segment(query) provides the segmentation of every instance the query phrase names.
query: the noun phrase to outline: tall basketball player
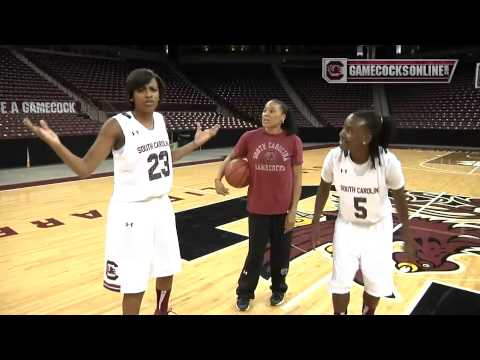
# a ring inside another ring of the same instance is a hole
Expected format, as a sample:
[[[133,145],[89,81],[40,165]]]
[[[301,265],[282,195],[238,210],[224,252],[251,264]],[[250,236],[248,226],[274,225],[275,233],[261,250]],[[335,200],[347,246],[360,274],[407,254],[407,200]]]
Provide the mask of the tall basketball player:
[[[348,116],[340,133],[340,146],[329,151],[324,161],[320,184],[316,198],[312,236],[314,243],[318,241],[320,234],[319,220],[328,197],[331,184],[334,183],[339,199],[339,211],[335,226],[333,242],[333,272],[330,285],[335,315],[347,314],[350,290],[356,272],[360,268],[364,282],[364,289],[362,314],[373,315],[381,297],[393,294],[393,264],[392,260],[393,236],[392,206],[388,196],[388,189],[392,191],[398,216],[402,225],[406,252],[411,259],[416,252],[408,220],[408,210],[404,190],[405,182],[400,163],[393,153],[387,150],[391,134],[391,122],[387,119],[383,119],[373,111],[357,111]]]
[[[82,178],[88,177],[108,155],[112,150],[114,162],[114,188],[108,211],[106,235],[104,288],[123,293],[123,314],[139,314],[142,299],[150,277],[156,277],[157,304],[155,315],[167,315],[169,298],[172,286],[173,275],[181,270],[181,261],[173,209],[168,194],[171,189],[173,178],[172,163],[190,153],[205,143],[218,132],[219,126],[202,131],[199,123],[193,141],[174,151],[170,150],[169,140],[163,116],[155,111],[166,88],[162,79],[150,69],[136,69],[129,74],[126,81],[126,88],[133,111],[121,113],[107,120],[102,127],[95,142],[83,158],[79,158],[63,145],[55,132],[51,130],[44,120],[40,120],[40,126],[33,125],[29,119],[24,119],[24,124],[52,148],[63,161],[67,165]]]

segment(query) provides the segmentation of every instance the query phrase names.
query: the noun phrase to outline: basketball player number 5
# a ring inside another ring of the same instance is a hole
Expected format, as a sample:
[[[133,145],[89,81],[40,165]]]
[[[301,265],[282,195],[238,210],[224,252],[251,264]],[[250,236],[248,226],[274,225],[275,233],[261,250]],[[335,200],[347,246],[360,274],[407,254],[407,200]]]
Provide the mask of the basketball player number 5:
[[[150,181],[155,180],[161,178],[163,173],[164,178],[170,175],[170,172],[168,160],[168,153],[165,151],[161,151],[158,155],[155,153],[150,154],[147,160],[148,162],[152,162],[153,160],[153,164],[148,171],[149,175],[149,179]],[[164,168],[162,168],[160,172],[156,173],[155,172],[156,169],[159,163],[159,160],[164,160]]]
[[[356,212],[354,213],[357,218],[361,219],[365,219],[367,216],[367,210],[365,207],[361,206],[361,203],[366,203],[367,199],[362,197],[354,197],[354,205],[355,209],[359,212]]]

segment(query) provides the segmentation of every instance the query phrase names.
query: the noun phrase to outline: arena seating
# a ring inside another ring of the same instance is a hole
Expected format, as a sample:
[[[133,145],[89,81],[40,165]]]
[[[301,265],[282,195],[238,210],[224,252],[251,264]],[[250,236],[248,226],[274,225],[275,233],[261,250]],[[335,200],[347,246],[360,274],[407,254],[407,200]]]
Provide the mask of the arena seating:
[[[125,105],[129,106],[125,86],[125,80],[130,71],[137,68],[150,68],[158,73],[167,84],[167,90],[162,103],[167,104],[214,105],[213,101],[185,82],[171,70],[167,64],[158,62],[140,61],[127,61],[120,59],[114,59],[64,56],[55,54],[49,54],[34,52],[24,52],[30,60],[44,68],[55,77],[63,80],[66,85],[78,89],[96,103],[102,106],[103,110],[112,110],[121,111],[126,110]]]
[[[25,50],[22,54],[66,87],[91,100],[109,115],[131,109],[124,86],[126,77],[131,70],[141,67],[152,68],[167,82],[167,89],[160,110],[165,116],[167,127],[173,130],[195,129],[195,122],[201,122],[204,127],[220,124],[224,128],[243,128],[250,129],[259,126],[263,107],[268,99],[277,98],[287,102],[300,128],[313,126],[298,111],[268,64],[182,64],[182,69],[189,78],[201,88],[235,112],[235,116],[226,117],[218,113],[215,100],[199,91],[175,73],[168,63],[160,62],[52,54]],[[391,113],[399,128],[450,129],[480,129],[480,91],[474,88],[474,64],[459,64],[451,84],[386,84],[385,89]],[[321,68],[307,68],[282,66],[282,70],[293,88],[324,126],[341,127],[347,115],[356,110],[373,108],[372,85],[364,84],[328,84],[321,76]],[[74,102],[72,98],[19,60],[7,48],[0,48],[0,101],[8,103],[37,102]],[[0,138],[4,139],[34,136],[21,123],[25,115],[37,121],[44,117],[59,135],[97,134],[101,125],[80,112],[80,104],[76,104],[76,114],[17,114],[8,112],[0,114]]]
[[[303,116],[295,106],[275,76],[270,65],[256,64],[241,64],[189,65],[191,64],[182,66],[183,71],[195,82],[201,86],[213,92],[225,101],[228,105],[245,114],[251,120],[260,123],[261,119],[261,114],[265,104],[269,99],[276,98],[285,102],[291,110],[299,127],[310,127],[312,126]]]
[[[162,109],[168,110],[167,120],[172,116],[172,122],[167,122],[167,126],[174,130],[195,128],[195,122],[200,122],[206,126],[212,121],[220,123],[224,128],[252,128],[251,123],[235,118],[226,118],[215,112],[216,106],[214,101],[200,92],[182,79],[165,63],[147,61],[95,58],[42,53],[29,51],[23,52],[28,58],[66,86],[90,99],[110,116],[122,111],[130,111],[130,106],[125,89],[125,80],[130,71],[137,68],[149,68],[157,72],[167,84],[167,89],[161,104]]]
[[[44,119],[48,122],[52,129],[62,136],[75,135],[80,133],[85,134],[94,134],[98,132],[100,124],[90,119],[87,115],[79,113],[80,109],[79,103],[75,107],[76,113],[71,113],[57,114],[53,113],[45,114],[23,113],[22,103],[27,102],[74,102],[74,100],[57,87],[42,77],[29,67],[15,57],[8,49],[0,48],[0,92],[1,96],[0,101],[6,102],[6,113],[0,113],[0,139],[9,139],[35,136],[22,123],[24,117],[28,117],[34,121]],[[13,101],[17,104],[19,113],[11,113],[10,105]]]
[[[342,127],[345,119],[351,112],[362,109],[369,109],[373,104],[372,92],[369,84],[329,84],[321,77],[321,68],[303,68],[283,67],[282,70],[289,81],[303,100],[312,110],[319,120],[329,125],[336,127]]]
[[[243,128],[250,129],[256,127],[256,126],[246,121],[231,117],[225,117],[220,114],[212,112],[173,112],[167,111],[163,113],[167,127],[174,130],[179,130],[196,129],[196,122],[200,122],[205,127],[211,127],[219,123],[222,129],[236,129]]]
[[[390,110],[397,123],[398,128],[447,129],[451,130],[466,129],[480,129],[480,90],[474,88],[474,81],[475,71],[474,64],[459,64],[450,84],[390,84],[385,86],[387,96],[389,100]]]

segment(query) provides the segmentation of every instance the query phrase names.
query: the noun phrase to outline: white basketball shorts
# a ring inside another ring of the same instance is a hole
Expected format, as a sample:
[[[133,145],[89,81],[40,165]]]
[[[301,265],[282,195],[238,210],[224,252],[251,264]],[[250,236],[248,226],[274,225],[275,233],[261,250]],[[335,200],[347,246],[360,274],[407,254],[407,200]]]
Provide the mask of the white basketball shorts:
[[[393,278],[394,263],[392,259],[393,243],[393,222],[391,216],[386,216],[384,219],[373,225],[360,225],[347,222],[339,216],[336,221],[333,242],[333,271],[330,286],[331,292],[337,294],[345,294],[350,291],[357,270],[361,270],[363,278],[365,291],[369,294],[376,297],[390,296],[394,291]]]
[[[148,286],[149,279],[153,277],[163,277],[173,275],[181,270],[181,259],[175,221],[175,215],[168,194],[167,195],[142,202],[126,202],[110,201],[108,212],[106,235],[104,285],[107,289],[124,293],[137,293],[144,292]]]

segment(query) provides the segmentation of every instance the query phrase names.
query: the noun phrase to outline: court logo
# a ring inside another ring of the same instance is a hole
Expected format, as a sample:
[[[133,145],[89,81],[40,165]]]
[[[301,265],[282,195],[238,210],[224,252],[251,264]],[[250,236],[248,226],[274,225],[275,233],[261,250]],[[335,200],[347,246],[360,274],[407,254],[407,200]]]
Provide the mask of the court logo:
[[[480,199],[446,194],[439,197],[438,194],[418,192],[412,192],[408,194],[411,209],[416,215],[410,221],[417,247],[415,262],[408,262],[405,252],[395,252],[393,256],[396,268],[400,271],[408,273],[422,272],[455,271],[461,267],[453,255],[461,254],[480,255]],[[394,235],[394,240],[403,241],[399,232]],[[434,202],[430,204],[433,197]]]
[[[118,266],[115,262],[108,260],[106,263],[106,277],[111,280],[115,280],[118,278],[117,271]]]
[[[291,238],[290,261],[312,250],[313,250],[313,245],[311,240],[312,224],[300,226],[294,228],[291,233]],[[326,243],[332,243],[336,217],[336,213],[329,212],[324,214],[326,217],[325,221],[320,222],[321,234],[320,240],[318,244],[318,249],[322,248]],[[266,279],[269,279],[271,275],[270,260],[270,244],[268,244],[264,256],[263,264],[261,272],[261,276]],[[297,211],[297,218],[302,217],[310,219],[313,217],[313,214]]]
[[[396,267],[399,271],[408,273],[421,272],[454,271],[460,268],[458,263],[449,259],[454,255],[462,253],[476,255],[480,255],[480,225],[476,228],[472,227],[455,227],[451,224],[446,224],[440,221],[418,220],[414,220],[411,226],[415,227],[420,226],[423,230],[414,230],[414,237],[417,245],[417,249],[415,262],[408,262],[405,252],[395,252],[393,255]],[[400,237],[395,240],[402,240]]]
[[[453,257],[458,254],[465,254],[475,256],[480,256],[480,198],[474,198],[452,195],[421,192],[407,192],[409,208],[409,213],[414,215],[410,222],[410,226],[417,245],[416,257],[414,262],[408,262],[406,253],[400,251],[392,254],[396,269],[404,273],[451,271],[460,270],[460,264]],[[311,240],[312,224],[295,227],[292,232],[290,261],[313,250]],[[335,222],[337,215],[337,211],[332,212],[325,212],[325,220],[320,222],[320,241],[317,248],[331,255]],[[261,275],[267,280],[270,276],[270,249],[268,245],[264,258]],[[312,219],[314,214],[297,211],[297,218]],[[404,242],[401,230],[394,232],[394,241]],[[355,280],[358,284],[363,285],[363,281],[360,270],[355,274]],[[338,197],[333,194],[333,201],[338,205]],[[399,223],[397,216],[394,214],[395,225]]]

